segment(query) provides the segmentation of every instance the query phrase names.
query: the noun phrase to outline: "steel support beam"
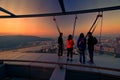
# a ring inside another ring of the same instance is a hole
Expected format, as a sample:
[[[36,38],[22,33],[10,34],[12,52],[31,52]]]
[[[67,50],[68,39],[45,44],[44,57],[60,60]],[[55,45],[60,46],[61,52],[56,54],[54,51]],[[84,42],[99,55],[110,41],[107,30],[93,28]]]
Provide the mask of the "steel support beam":
[[[120,6],[114,6],[112,7],[99,8],[93,9],[83,10],[75,11],[71,11],[63,13],[53,13],[39,14],[31,14],[23,15],[9,16],[0,16],[0,18],[24,18],[37,17],[44,17],[57,16],[68,15],[79,14],[92,13],[97,12],[101,12],[102,10],[102,12],[106,11],[119,10],[120,10]]]
[[[5,9],[1,7],[0,6],[0,11],[1,11],[10,15],[10,16],[14,16],[16,15],[12,13]]]
[[[62,12],[65,13],[65,9],[63,0],[58,0],[61,8]]]

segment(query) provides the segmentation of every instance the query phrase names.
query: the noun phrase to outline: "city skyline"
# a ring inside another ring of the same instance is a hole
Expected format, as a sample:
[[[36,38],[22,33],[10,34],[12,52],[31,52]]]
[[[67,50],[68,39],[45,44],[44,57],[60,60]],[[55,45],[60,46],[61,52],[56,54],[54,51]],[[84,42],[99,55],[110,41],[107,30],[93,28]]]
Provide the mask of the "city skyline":
[[[0,31],[0,35],[29,35],[47,37],[55,37],[59,35],[55,24],[53,20],[53,17],[39,17],[37,18],[28,18],[10,19],[0,19],[0,26],[1,24]],[[46,13],[61,12],[61,10],[59,4],[57,0],[44,0],[46,1],[40,0],[42,1],[38,0],[35,1],[31,0],[29,2],[26,0],[20,0],[18,5],[18,0],[6,1],[5,0],[0,2],[1,7],[2,7],[16,14],[29,14],[42,13]],[[93,0],[91,3],[89,0],[78,0],[74,1],[70,0],[64,0],[66,10],[68,11],[79,10],[91,9],[105,7],[114,6],[118,6],[120,2],[119,0],[110,0],[103,1],[105,0],[97,1]],[[120,35],[120,22],[119,24],[120,18],[119,19],[120,15],[119,16],[120,11],[118,10],[114,11],[103,12],[103,23],[102,34],[116,34]],[[86,14],[79,14],[77,15],[78,17],[76,25],[75,36],[77,36],[82,32],[86,34],[93,23],[98,13],[88,13]],[[64,34],[64,36],[66,36],[70,34],[72,34],[73,27],[75,15],[67,15],[63,16],[60,16],[56,17],[56,19],[60,29]],[[101,21],[99,20],[95,31],[94,33],[95,35],[100,33],[100,29]],[[1,12],[0,15],[6,15],[6,14]],[[45,4],[47,5],[44,5]],[[96,5],[93,5],[94,4]]]

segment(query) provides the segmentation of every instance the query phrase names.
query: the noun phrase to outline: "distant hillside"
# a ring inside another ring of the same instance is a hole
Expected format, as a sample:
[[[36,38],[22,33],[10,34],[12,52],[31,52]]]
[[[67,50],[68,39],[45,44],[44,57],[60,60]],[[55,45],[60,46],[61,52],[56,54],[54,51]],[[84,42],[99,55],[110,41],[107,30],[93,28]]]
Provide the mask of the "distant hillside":
[[[29,44],[29,46],[33,44],[32,43],[36,42],[39,41],[37,42],[44,41],[53,40],[49,38],[43,38],[32,36],[23,36],[19,35],[21,36],[0,36],[0,49],[12,49],[21,47],[26,46],[28,46]],[[30,43],[31,43],[32,44],[30,44]]]

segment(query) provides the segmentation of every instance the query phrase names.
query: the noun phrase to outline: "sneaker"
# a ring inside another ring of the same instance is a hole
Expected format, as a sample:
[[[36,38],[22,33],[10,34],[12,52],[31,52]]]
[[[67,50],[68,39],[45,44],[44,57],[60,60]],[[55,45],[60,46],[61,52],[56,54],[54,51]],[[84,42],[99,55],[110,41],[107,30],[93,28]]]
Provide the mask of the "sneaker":
[[[83,64],[86,64],[84,61]]]
[[[67,61],[69,61],[69,58],[67,58]]]
[[[94,62],[91,62],[91,64],[94,64]]]
[[[58,53],[58,56],[60,56],[60,53]]]
[[[70,59],[70,61],[73,61],[73,59]]]
[[[61,68],[59,69],[63,69],[63,66],[62,65],[58,66]]]
[[[89,64],[94,64],[94,62],[88,61]]]

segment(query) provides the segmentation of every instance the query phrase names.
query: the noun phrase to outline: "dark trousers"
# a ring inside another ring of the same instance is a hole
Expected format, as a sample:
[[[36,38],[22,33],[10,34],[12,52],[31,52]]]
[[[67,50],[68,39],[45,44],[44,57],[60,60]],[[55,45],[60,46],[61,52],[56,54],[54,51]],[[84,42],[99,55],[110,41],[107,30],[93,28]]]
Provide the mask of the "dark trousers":
[[[94,60],[93,59],[94,54],[93,56],[93,54],[94,50],[90,49],[88,49],[89,53],[90,62],[94,63],[93,62]]]
[[[62,56],[63,54],[63,45],[59,45],[58,54],[58,56]]]
[[[70,55],[71,60],[73,56],[73,48],[67,48],[67,55],[68,59]]]
[[[85,50],[80,50],[79,48],[79,52],[80,56],[79,60],[81,63],[85,63]]]

